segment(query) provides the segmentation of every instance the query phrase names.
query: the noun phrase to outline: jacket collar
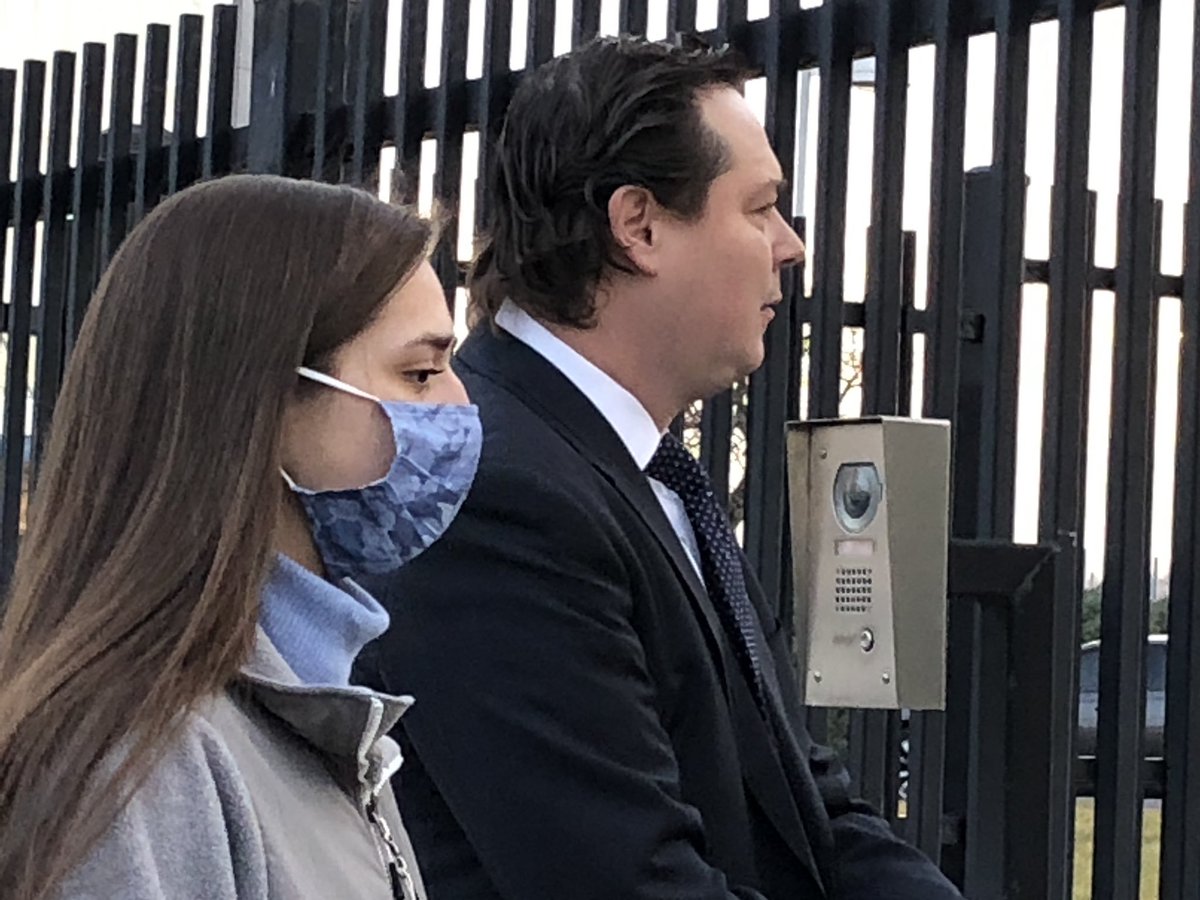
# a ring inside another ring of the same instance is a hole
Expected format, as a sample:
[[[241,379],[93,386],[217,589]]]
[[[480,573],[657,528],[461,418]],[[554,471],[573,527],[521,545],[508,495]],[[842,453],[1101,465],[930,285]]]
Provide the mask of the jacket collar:
[[[658,448],[662,435],[646,408],[630,391],[510,300],[506,300],[495,317],[497,326],[540,355],[586,397],[620,438],[638,468],[644,471]]]
[[[685,588],[708,632],[706,636],[722,681],[734,663],[724,650],[720,620],[702,583],[649,484],[647,478],[612,425],[582,391],[539,353],[504,331],[494,331],[485,325],[477,329],[458,352],[455,365],[477,373],[508,391],[539,415],[611,483],[639,514],[660,545]]]
[[[390,739],[382,740],[414,702],[411,696],[393,696],[358,686],[304,685],[293,672],[260,626],[254,648],[235,683],[242,692],[285,723],[300,737],[335,760],[353,764],[360,783],[368,783],[374,793],[401,764],[399,750]]]

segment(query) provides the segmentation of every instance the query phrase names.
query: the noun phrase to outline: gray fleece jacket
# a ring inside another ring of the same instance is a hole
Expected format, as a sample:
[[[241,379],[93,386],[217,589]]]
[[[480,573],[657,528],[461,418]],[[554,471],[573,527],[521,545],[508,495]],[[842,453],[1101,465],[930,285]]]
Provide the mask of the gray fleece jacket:
[[[255,653],[232,689],[191,713],[181,734],[96,848],[63,886],[62,900],[378,900],[426,900],[425,891],[388,782],[402,761],[397,746],[386,734],[412,702],[361,688],[309,687],[301,684],[260,628]]]

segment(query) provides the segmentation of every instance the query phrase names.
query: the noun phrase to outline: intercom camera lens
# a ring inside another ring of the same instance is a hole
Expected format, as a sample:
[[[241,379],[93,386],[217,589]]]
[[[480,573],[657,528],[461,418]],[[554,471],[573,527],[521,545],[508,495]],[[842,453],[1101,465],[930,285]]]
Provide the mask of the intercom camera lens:
[[[858,519],[863,517],[866,513],[869,507],[871,499],[871,494],[867,491],[851,489],[845,492],[843,503],[847,515],[852,518]]]
[[[876,466],[872,463],[862,462],[844,464],[839,468],[834,484],[834,507],[836,518],[843,529],[852,534],[860,533],[868,527],[876,516],[883,494],[883,486]]]

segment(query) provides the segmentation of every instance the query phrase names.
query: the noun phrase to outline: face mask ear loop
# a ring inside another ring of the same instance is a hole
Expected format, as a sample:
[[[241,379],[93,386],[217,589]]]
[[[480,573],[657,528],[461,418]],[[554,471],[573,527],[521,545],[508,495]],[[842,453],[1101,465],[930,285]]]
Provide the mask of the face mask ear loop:
[[[304,378],[357,397],[379,403],[379,399],[375,396],[343,382],[329,375],[307,367],[298,367],[295,372]]]
[[[387,404],[375,396],[343,382],[325,373],[306,367],[297,367],[295,371],[299,375],[304,378],[350,395],[373,402],[383,409],[389,423],[394,451],[398,458],[401,452],[398,439],[391,424],[391,416],[387,414]],[[310,490],[297,484],[291,476],[281,467],[280,473],[290,489],[300,493],[311,493]],[[386,475],[381,479],[371,484],[376,484],[385,479]],[[372,485],[363,485],[367,487]],[[392,466],[395,462],[395,457]]]

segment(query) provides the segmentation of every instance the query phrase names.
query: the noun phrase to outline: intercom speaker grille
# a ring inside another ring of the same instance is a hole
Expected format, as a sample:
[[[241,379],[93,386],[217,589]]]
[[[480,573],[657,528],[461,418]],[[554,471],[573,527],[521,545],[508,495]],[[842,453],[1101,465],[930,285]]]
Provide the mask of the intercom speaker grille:
[[[872,603],[873,589],[873,576],[871,567],[838,567],[835,579],[835,610],[840,613],[861,613],[868,612]]]

